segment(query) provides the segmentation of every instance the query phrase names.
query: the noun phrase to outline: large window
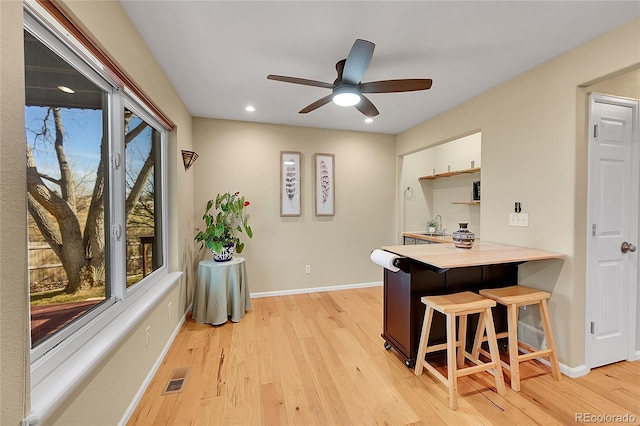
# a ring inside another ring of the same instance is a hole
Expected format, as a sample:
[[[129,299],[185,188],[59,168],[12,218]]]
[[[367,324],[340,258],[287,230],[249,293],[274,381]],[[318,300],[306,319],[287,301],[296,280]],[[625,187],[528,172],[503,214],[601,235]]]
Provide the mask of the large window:
[[[118,87],[92,63],[80,58],[72,46],[65,44],[29,15],[25,15],[24,47],[25,53],[25,98],[27,197],[29,216],[29,261],[32,359],[37,359],[72,335],[95,326],[101,313],[134,299],[135,293],[157,281],[158,275],[166,274],[162,194],[164,178],[163,162],[167,132],[137,98]]]

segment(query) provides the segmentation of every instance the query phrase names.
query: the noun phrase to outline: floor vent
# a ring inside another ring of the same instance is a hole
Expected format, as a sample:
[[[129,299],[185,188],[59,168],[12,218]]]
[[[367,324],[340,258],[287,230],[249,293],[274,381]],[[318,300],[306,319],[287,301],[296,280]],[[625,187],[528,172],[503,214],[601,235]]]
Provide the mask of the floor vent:
[[[519,340],[535,349],[539,350],[546,348],[546,344],[545,337],[543,331],[536,328],[528,324],[518,321],[518,328],[517,332]]]
[[[182,392],[188,376],[191,369],[191,367],[187,367],[185,368],[180,368],[174,369],[167,385],[165,389],[161,395],[167,395]]]

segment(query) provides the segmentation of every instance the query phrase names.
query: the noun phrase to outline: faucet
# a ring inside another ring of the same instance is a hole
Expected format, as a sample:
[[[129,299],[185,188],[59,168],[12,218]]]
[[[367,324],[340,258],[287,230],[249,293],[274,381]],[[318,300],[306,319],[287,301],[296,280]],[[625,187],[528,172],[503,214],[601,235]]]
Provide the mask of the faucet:
[[[436,232],[439,233],[445,233],[443,232],[442,223],[442,219],[441,215],[436,215],[435,219],[436,219],[437,221],[439,217],[439,221],[438,221],[439,225],[436,229]]]

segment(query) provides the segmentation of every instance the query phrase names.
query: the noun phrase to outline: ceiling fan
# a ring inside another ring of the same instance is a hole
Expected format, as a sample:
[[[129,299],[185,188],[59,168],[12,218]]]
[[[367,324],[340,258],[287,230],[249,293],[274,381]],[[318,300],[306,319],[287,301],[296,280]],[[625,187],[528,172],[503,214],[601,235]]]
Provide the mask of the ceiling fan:
[[[432,79],[403,79],[375,81],[363,83],[361,81],[370,63],[375,47],[374,43],[358,38],[353,45],[346,59],[336,62],[337,78],[332,84],[315,80],[269,74],[267,79],[309,86],[331,89],[332,93],[314,102],[298,112],[304,114],[312,111],[332,101],[341,106],[353,106],[368,117],[374,117],[380,113],[370,100],[362,94],[369,93],[388,93],[427,90],[432,86]]]

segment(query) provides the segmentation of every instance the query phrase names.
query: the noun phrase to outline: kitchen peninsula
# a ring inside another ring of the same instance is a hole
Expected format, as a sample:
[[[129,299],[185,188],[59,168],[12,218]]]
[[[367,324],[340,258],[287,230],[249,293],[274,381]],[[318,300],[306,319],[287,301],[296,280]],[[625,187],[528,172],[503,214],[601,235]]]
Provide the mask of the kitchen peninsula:
[[[384,305],[383,336],[386,349],[395,348],[404,358],[405,365],[411,367],[415,364],[420,331],[425,309],[420,300],[421,296],[447,294],[463,291],[478,291],[484,288],[494,288],[510,286],[518,283],[518,265],[528,261],[563,258],[562,254],[540,250],[480,241],[470,249],[457,248],[452,244],[439,244],[384,246],[381,249],[402,257],[397,264],[401,268],[396,273],[384,268]],[[441,330],[430,335],[430,344],[440,343],[444,341],[445,327],[443,318],[436,316],[434,320],[434,330]],[[506,329],[506,315],[503,307],[497,307],[495,321],[497,330]],[[474,324],[470,323],[468,328],[473,329]]]

